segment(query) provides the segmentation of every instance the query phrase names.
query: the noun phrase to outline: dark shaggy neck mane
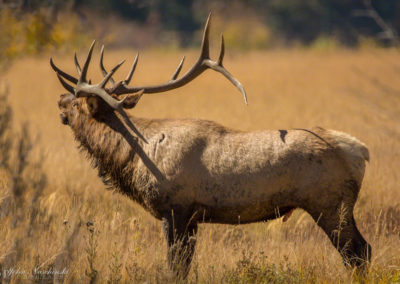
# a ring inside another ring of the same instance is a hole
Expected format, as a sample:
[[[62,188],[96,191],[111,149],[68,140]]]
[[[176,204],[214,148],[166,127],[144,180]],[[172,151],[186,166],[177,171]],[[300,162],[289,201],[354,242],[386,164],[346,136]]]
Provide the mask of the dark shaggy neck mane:
[[[136,200],[140,203],[140,198],[137,191],[134,186],[134,173],[138,158],[135,149],[138,145],[136,140],[130,134],[117,117],[113,117],[110,121],[102,122],[92,118],[81,116],[74,125],[70,126],[73,130],[76,139],[80,144],[80,149],[87,153],[93,167],[98,169],[98,175],[109,188],[117,188],[123,193]]]

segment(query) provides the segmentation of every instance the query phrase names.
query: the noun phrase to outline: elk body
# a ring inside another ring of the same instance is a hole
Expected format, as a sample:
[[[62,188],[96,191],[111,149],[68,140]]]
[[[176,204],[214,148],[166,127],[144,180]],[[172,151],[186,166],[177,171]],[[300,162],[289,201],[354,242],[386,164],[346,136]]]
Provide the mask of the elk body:
[[[156,93],[177,88],[191,81],[208,68],[223,74],[247,97],[241,85],[222,65],[224,50],[223,41],[218,61],[210,61],[208,53],[208,24],[207,20],[200,58],[186,74],[177,80],[183,61],[169,82],[156,86],[132,87],[128,86],[137,62],[136,60],[126,80],[115,84],[112,77],[119,65],[107,73],[102,63],[103,49],[101,53],[100,66],[105,77],[101,83],[93,85],[85,78],[93,49],[93,43],[82,69],[75,56],[75,62],[80,78],[76,78],[66,73],[50,62],[62,84],[70,93],[61,95],[59,102],[62,122],[70,126],[76,139],[91,158],[104,182],[112,185],[141,205],[156,218],[161,220],[169,249],[168,258],[170,268],[177,274],[186,277],[195,248],[197,227],[199,223],[241,224],[269,220],[287,214],[296,208],[301,208],[308,212],[326,233],[342,256],[345,263],[354,266],[363,266],[370,257],[370,247],[357,229],[352,212],[364,177],[365,163],[369,158],[368,150],[363,143],[345,133],[320,128],[247,132],[229,129],[211,121],[191,119],[146,119],[127,115],[123,109],[135,107],[143,93]],[[104,87],[109,80],[113,85],[109,88]],[[75,84],[71,86],[65,79]],[[344,208],[344,214],[338,213]]]

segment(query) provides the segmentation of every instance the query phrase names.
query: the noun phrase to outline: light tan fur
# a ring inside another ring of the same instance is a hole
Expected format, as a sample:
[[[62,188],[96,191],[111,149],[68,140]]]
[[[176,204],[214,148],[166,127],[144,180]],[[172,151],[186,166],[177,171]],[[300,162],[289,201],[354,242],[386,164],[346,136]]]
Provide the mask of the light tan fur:
[[[63,122],[69,124],[81,146],[89,154],[103,179],[139,203],[157,218],[163,220],[167,241],[173,252],[176,232],[189,254],[185,259],[187,272],[195,245],[187,240],[196,233],[197,223],[208,222],[232,224],[256,222],[272,219],[282,216],[296,208],[301,208],[309,212],[341,251],[343,257],[355,265],[360,265],[370,257],[370,248],[356,228],[353,216],[353,210],[365,171],[365,161],[369,159],[368,149],[363,143],[345,133],[321,128],[246,132],[229,129],[211,121],[191,119],[168,119],[160,120],[129,117],[135,131],[125,123],[123,118],[100,99],[77,98],[67,94],[62,96],[59,104],[62,114]],[[344,205],[348,213],[340,241],[334,236],[339,224],[339,211]],[[135,133],[140,133],[145,139],[140,139]],[[169,258],[171,267],[177,269]],[[177,227],[171,229],[172,224]]]

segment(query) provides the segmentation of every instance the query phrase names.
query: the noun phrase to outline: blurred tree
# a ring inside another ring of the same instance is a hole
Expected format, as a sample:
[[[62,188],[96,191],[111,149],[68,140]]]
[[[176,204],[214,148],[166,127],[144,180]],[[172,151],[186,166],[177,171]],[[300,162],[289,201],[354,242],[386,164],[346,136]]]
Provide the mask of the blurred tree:
[[[179,36],[179,44],[182,46],[188,46],[191,42],[193,32],[199,28],[199,24],[193,14],[192,8],[193,4],[193,0],[171,0],[167,1],[157,0],[148,1],[142,0],[85,0],[74,0],[74,9],[77,10],[82,7],[85,7],[89,10],[94,10],[101,13],[115,13],[127,19],[138,21],[143,23],[147,21],[150,16],[157,19],[157,23],[160,27],[161,30],[170,31],[176,31]]]
[[[149,1],[141,0],[73,0],[74,4],[72,8],[76,10],[83,7],[90,11],[99,13],[106,14],[114,13],[127,19],[133,19],[137,21],[144,22],[146,19],[149,12],[150,6],[151,8]],[[59,0],[53,0],[56,1],[61,1]]]
[[[355,17],[354,12],[361,9],[365,9],[365,1],[361,0],[293,0],[287,1],[271,0],[267,1],[257,0],[249,0],[248,2],[256,7],[258,12],[263,14],[266,22],[275,32],[279,36],[283,36],[287,42],[299,42],[307,44],[322,36],[329,37],[335,37],[341,42],[347,45],[356,45],[361,36],[377,37],[382,29],[373,18],[361,17]],[[400,0],[387,0],[385,1],[372,1],[371,6],[387,25],[399,28],[400,4]]]
[[[156,10],[159,16],[163,29],[169,30],[178,31],[180,36],[180,45],[185,46],[189,45],[192,39],[193,32],[200,28],[200,24],[196,20],[192,7],[193,7],[193,0],[169,0],[171,1],[154,0],[152,8]]]
[[[0,0],[0,7],[9,6],[30,13],[44,7],[50,9],[53,19],[57,18],[57,13],[67,7],[82,17],[83,13],[116,14],[123,18],[146,24],[158,25],[159,31],[175,31],[179,37],[179,45],[184,46],[191,44],[193,32],[199,29],[202,21],[198,16],[207,14],[210,7],[221,7],[217,9],[219,13],[228,14],[234,3],[238,3],[248,10],[252,10],[254,15],[262,19],[276,38],[280,39],[289,44],[294,43],[311,44],[320,37],[333,38],[342,43],[351,46],[356,46],[362,37],[372,37],[384,43],[393,44],[400,28],[400,0],[387,0],[383,1],[371,0],[248,0],[170,0],[166,1],[158,0],[147,1],[143,0]],[[234,17],[244,17],[241,13],[237,12]],[[371,16],[371,10],[379,17]],[[359,15],[364,9],[364,16]],[[369,14],[365,12],[369,10]]]

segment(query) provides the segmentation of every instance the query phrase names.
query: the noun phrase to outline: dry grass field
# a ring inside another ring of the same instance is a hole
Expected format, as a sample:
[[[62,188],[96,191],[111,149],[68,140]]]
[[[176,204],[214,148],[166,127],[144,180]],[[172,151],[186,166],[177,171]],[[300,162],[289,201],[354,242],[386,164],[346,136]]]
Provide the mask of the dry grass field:
[[[400,282],[400,55],[398,51],[381,49],[320,51],[303,49],[265,52],[228,52],[224,64],[244,85],[248,93],[249,105],[245,107],[241,95],[219,74],[209,71],[190,84],[178,90],[162,94],[146,95],[131,113],[137,116],[160,118],[199,118],[216,121],[229,127],[245,130],[305,128],[316,126],[344,131],[357,137],[369,147],[371,157],[355,211],[356,221],[361,232],[373,248],[372,261],[367,279],[360,279],[352,272],[344,268],[341,258],[326,236],[305,212],[297,209],[287,223],[280,219],[263,223],[235,226],[207,224],[200,226],[196,253],[188,281],[192,283],[242,283],[357,282],[365,280],[370,283]],[[165,244],[159,222],[127,198],[105,188],[85,157],[78,150],[71,131],[60,123],[57,101],[60,93],[64,92],[48,62],[49,55],[17,60],[0,79],[9,85],[9,100],[14,112],[13,126],[16,132],[24,122],[28,122],[31,136],[38,137],[30,157],[33,162],[38,161],[47,177],[47,183],[39,195],[29,191],[24,192],[22,215],[32,217],[30,221],[22,218],[17,225],[13,224],[13,216],[4,214],[0,218],[0,261],[7,270],[5,258],[17,269],[28,274],[39,271],[68,269],[64,280],[69,283],[86,282],[95,274],[100,282],[125,283],[139,282],[160,283],[168,281]],[[157,51],[143,51],[132,84],[158,83],[168,79],[184,52],[187,56],[186,68],[195,60],[197,51]],[[105,64],[109,67],[125,58],[132,60],[136,51],[132,50],[107,51]],[[55,56],[56,63],[70,73],[75,73],[72,54]],[[0,202],[4,203],[11,195],[6,177],[0,173]],[[101,77],[96,63],[92,65],[88,75],[95,81]],[[130,64],[125,64],[116,75],[123,79]],[[17,282],[26,275],[14,273],[12,278]],[[88,221],[93,222],[93,226],[87,226]]]

